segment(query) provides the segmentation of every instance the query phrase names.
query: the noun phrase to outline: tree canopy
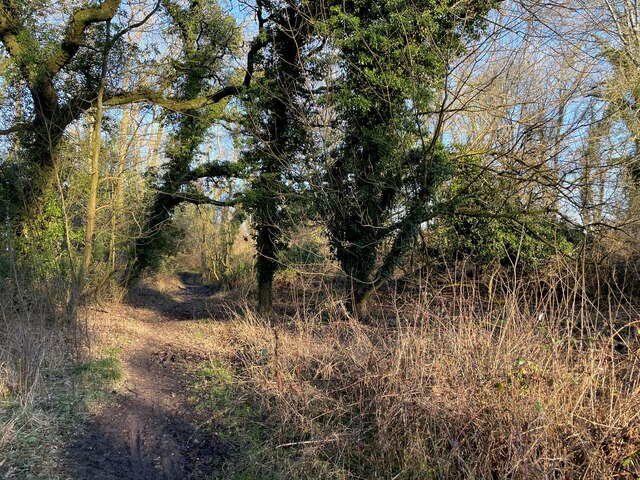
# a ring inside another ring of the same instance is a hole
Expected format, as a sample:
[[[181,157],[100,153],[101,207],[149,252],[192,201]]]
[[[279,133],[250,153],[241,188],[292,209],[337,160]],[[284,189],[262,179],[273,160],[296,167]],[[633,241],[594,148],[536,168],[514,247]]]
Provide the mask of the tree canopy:
[[[581,230],[621,228],[634,222],[637,181],[637,41],[630,8],[606,2],[560,18],[548,7],[496,2],[365,1],[323,2],[261,0],[246,5],[196,1],[125,2],[114,0],[50,6],[6,0],[0,3],[2,130],[2,196],[8,233],[23,242],[52,227],[51,212],[65,225],[53,230],[67,270],[75,271],[74,252],[84,250],[84,264],[100,264],[100,224],[94,237],[94,222],[109,222],[109,264],[125,279],[161,265],[175,234],[167,228],[180,204],[211,205],[250,221],[255,239],[260,306],[270,310],[273,280],[300,225],[319,226],[351,286],[347,295],[352,311],[365,317],[367,297],[396,275],[406,256],[421,246],[434,255],[433,239],[445,239],[438,255],[474,255],[487,238],[504,243],[500,248],[488,245],[483,252],[513,252],[526,236],[533,264],[560,252],[569,256]],[[71,156],[79,166],[88,141],[92,146],[91,187],[87,192],[88,212],[75,211],[64,189],[83,185],[64,171]],[[588,27],[599,14],[602,25],[597,34],[589,38]],[[128,208],[125,198],[139,198],[139,209]],[[116,261],[116,245],[120,245],[122,262]]]

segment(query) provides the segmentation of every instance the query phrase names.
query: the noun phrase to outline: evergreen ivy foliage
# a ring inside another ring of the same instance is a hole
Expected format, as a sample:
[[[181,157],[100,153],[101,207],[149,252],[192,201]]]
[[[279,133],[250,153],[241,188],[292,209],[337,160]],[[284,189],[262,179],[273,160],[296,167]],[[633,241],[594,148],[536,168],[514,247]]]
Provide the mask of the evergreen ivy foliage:
[[[353,281],[352,301],[354,310],[362,312],[367,298],[382,280],[391,275],[396,264],[413,242],[421,224],[429,219],[434,210],[437,187],[449,177],[452,171],[447,150],[439,139],[438,120],[433,121],[425,112],[437,110],[437,101],[443,88],[449,61],[463,51],[466,40],[479,33],[483,24],[482,17],[494,4],[488,1],[445,2],[396,0],[331,2],[324,27],[338,58],[340,79],[336,88],[327,95],[326,102],[335,108],[340,139],[332,149],[325,176],[325,208],[331,245],[344,270]],[[383,245],[388,245],[380,267],[376,268]]]
[[[59,25],[42,15],[44,2],[0,2],[0,38],[6,58],[11,59],[5,79],[14,92],[25,92],[15,99],[18,106],[15,122],[22,126],[16,130],[16,149],[20,152],[9,162],[5,162],[0,169],[0,179],[7,187],[5,214],[11,215],[16,231],[24,230],[31,218],[44,214],[47,195],[51,193],[56,171],[60,166],[60,149],[63,144],[66,129],[92,107],[92,100],[96,98],[99,79],[100,52],[104,51],[105,22],[114,21],[114,27],[121,27],[114,18],[120,5],[120,0],[105,0],[101,5],[72,9],[66,5],[62,6],[70,15],[68,23],[62,32]],[[120,42],[113,50],[113,65],[117,65],[121,56],[134,49],[125,42]]]
[[[307,153],[309,146],[309,136],[301,115],[305,108],[303,94],[305,78],[302,55],[309,31],[302,4],[285,4],[277,1],[259,2],[263,10],[258,13],[267,20],[260,20],[265,46],[261,51],[255,66],[262,72],[245,95],[245,114],[243,122],[250,141],[242,157],[250,173],[250,185],[243,198],[243,206],[250,213],[256,240],[256,260],[259,306],[262,311],[270,311],[272,304],[272,282],[279,265],[278,258],[287,245],[286,234],[293,222],[292,205],[299,198],[295,187],[299,184],[295,174],[295,166]]]
[[[546,264],[555,255],[571,256],[583,240],[582,234],[558,219],[552,213],[535,211],[523,201],[512,180],[484,167],[479,156],[466,156],[461,159],[451,180],[442,194],[447,200],[449,209],[432,224],[434,254],[452,261],[468,258],[479,264],[493,264],[497,262],[504,266],[515,267],[522,272],[529,272]]]
[[[199,158],[200,149],[210,128],[220,117],[228,102],[224,101],[199,109],[192,109],[165,115],[165,123],[174,129],[165,148],[165,154],[168,160],[160,176],[156,179],[155,192],[143,235],[137,240],[135,261],[130,273],[135,276],[146,267],[156,269],[164,257],[176,246],[173,238],[167,238],[167,233],[174,234],[163,230],[175,207],[183,202],[208,203],[210,199],[193,182],[200,178],[227,178],[238,175],[239,167],[231,163],[221,163]],[[173,26],[182,43],[182,56],[174,67],[180,74],[176,87],[178,100],[189,101],[207,94],[222,79],[227,80],[222,59],[238,50],[240,40],[235,21],[231,15],[225,14],[217,3],[195,1],[185,8],[170,0],[164,0],[163,4],[173,22]]]
[[[259,32],[251,41],[243,69],[229,66],[241,51],[241,27],[217,2],[161,0],[158,13],[168,20],[167,36],[176,40],[176,54],[165,68],[170,80],[157,91],[147,92],[145,87],[122,96],[113,106],[143,101],[163,107],[166,164],[148,180],[153,192],[141,235],[136,240],[132,274],[157,265],[173,242],[175,232],[165,229],[175,207],[183,202],[228,205],[241,201],[255,230],[260,308],[270,310],[273,278],[286,256],[287,237],[297,224],[321,217],[334,254],[354,285],[350,292],[353,311],[364,316],[367,297],[395,272],[398,263],[412,246],[421,228],[442,227],[435,233],[460,252],[507,258],[521,243],[523,228],[531,241],[528,255],[532,264],[553,254],[543,245],[556,231],[551,223],[508,219],[508,213],[525,211],[528,205],[518,205],[516,192],[504,192],[505,205],[497,205],[495,191],[502,188],[498,178],[483,179],[472,160],[460,154],[464,147],[447,146],[442,137],[442,107],[446,106],[445,88],[451,63],[461,56],[470,40],[482,34],[485,15],[498,0],[328,0],[321,3],[303,0],[256,0],[255,5]],[[15,192],[52,181],[52,169],[58,165],[64,130],[91,108],[98,77],[96,52],[103,48],[105,22],[118,21],[119,0],[105,0],[97,11],[88,7],[71,16],[87,16],[80,36],[70,26],[64,41],[50,52],[45,44],[32,52],[26,47],[35,41],[28,22],[12,9],[0,21],[0,38],[16,64],[2,73],[21,81],[33,77],[27,109],[35,120],[17,133],[18,154],[1,168],[3,209],[11,217]],[[200,153],[212,125],[228,112],[228,100],[239,98],[237,110],[246,143],[240,163],[212,162]],[[240,177],[241,196],[212,199],[195,182],[204,178],[222,182]],[[122,42],[112,45],[113,63],[135,47]],[[635,84],[624,88],[618,102],[637,98]],[[57,83],[50,80],[64,69],[75,72]],[[117,81],[107,89],[107,99],[118,98]],[[612,63],[625,72],[632,68],[610,54]],[[71,103],[63,101],[74,88],[82,90]],[[46,198],[43,187],[29,196]],[[487,215],[474,215],[474,205]],[[40,142],[46,130],[49,140]],[[64,46],[73,39],[72,50]]]

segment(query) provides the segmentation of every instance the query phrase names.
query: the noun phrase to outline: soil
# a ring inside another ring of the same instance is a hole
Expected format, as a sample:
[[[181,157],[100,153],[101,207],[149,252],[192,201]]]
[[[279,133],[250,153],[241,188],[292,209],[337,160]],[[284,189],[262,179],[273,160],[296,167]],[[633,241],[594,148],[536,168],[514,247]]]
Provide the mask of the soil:
[[[65,475],[74,480],[152,480],[205,479],[212,473],[212,463],[224,453],[203,426],[207,420],[203,413],[196,412],[190,394],[196,366],[213,358],[211,344],[214,333],[203,319],[210,316],[216,305],[211,300],[209,288],[199,284],[195,275],[184,274],[143,283],[136,288],[125,303],[94,314],[92,327],[105,339],[102,344],[112,343],[119,351],[125,376],[101,407],[88,418],[85,427],[72,441],[67,455]]]

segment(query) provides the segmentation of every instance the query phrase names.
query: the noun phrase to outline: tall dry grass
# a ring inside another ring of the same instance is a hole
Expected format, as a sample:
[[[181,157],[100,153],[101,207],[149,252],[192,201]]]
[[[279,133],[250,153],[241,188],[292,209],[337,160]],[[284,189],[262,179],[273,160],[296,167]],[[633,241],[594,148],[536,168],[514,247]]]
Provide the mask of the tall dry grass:
[[[0,297],[0,477],[5,478],[38,478],[57,479],[59,463],[64,450],[62,431],[70,425],[70,419],[74,412],[74,378],[71,366],[86,338],[79,324],[59,321],[59,309],[52,309],[51,297],[41,292],[37,294],[14,279],[2,282]]]
[[[330,295],[296,294],[296,299],[315,298],[314,306],[300,304],[292,317],[284,320],[260,318],[247,309],[232,326],[237,340],[236,369],[243,386],[265,411],[270,435],[261,452],[261,461],[280,476],[294,478],[478,479],[583,479],[640,478],[640,362],[638,309],[632,304],[606,297],[589,301],[570,269],[556,269],[554,274],[525,279],[495,274],[482,284],[465,277],[465,266],[450,270],[449,280],[426,278],[419,287],[401,296],[389,290],[378,298],[378,312],[368,325],[348,317],[340,300]]]

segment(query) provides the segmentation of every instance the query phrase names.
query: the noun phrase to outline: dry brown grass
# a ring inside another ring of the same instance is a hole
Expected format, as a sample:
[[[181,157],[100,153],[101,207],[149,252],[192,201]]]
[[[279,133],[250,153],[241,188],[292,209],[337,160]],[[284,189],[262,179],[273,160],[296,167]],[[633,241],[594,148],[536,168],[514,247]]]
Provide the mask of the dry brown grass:
[[[16,282],[7,281],[1,286],[0,301],[0,477],[7,479],[23,479],[38,478],[53,480],[67,478],[61,471],[61,463],[64,458],[69,431],[80,421],[92,394],[89,389],[98,389],[99,385],[89,385],[77,369],[79,360],[89,361],[86,324],[84,311],[74,323],[61,322],[46,298],[26,289],[20,290]]]
[[[69,337],[63,329],[51,326],[52,322],[47,313],[47,305],[17,290],[14,284],[5,281],[0,298],[0,475],[4,478],[37,478],[29,475],[39,474],[43,478],[57,478],[53,472],[57,460],[55,453],[62,450],[61,439],[58,434],[60,426],[58,421],[60,417],[52,412],[53,389],[57,387],[56,382],[64,382],[61,374],[68,363]]]
[[[394,301],[381,321],[365,325],[346,316],[338,301],[328,299],[314,314],[302,304],[294,317],[272,323],[247,310],[232,327],[237,341],[236,368],[243,385],[266,410],[270,432],[260,460],[271,465],[273,471],[292,478],[487,479],[575,479],[640,478],[640,352],[637,331],[638,312],[632,306],[619,303],[598,309],[578,295],[539,291],[529,285],[501,286],[502,294],[489,302],[475,287],[462,283],[444,288],[439,295],[425,290],[411,295],[411,301]]]

